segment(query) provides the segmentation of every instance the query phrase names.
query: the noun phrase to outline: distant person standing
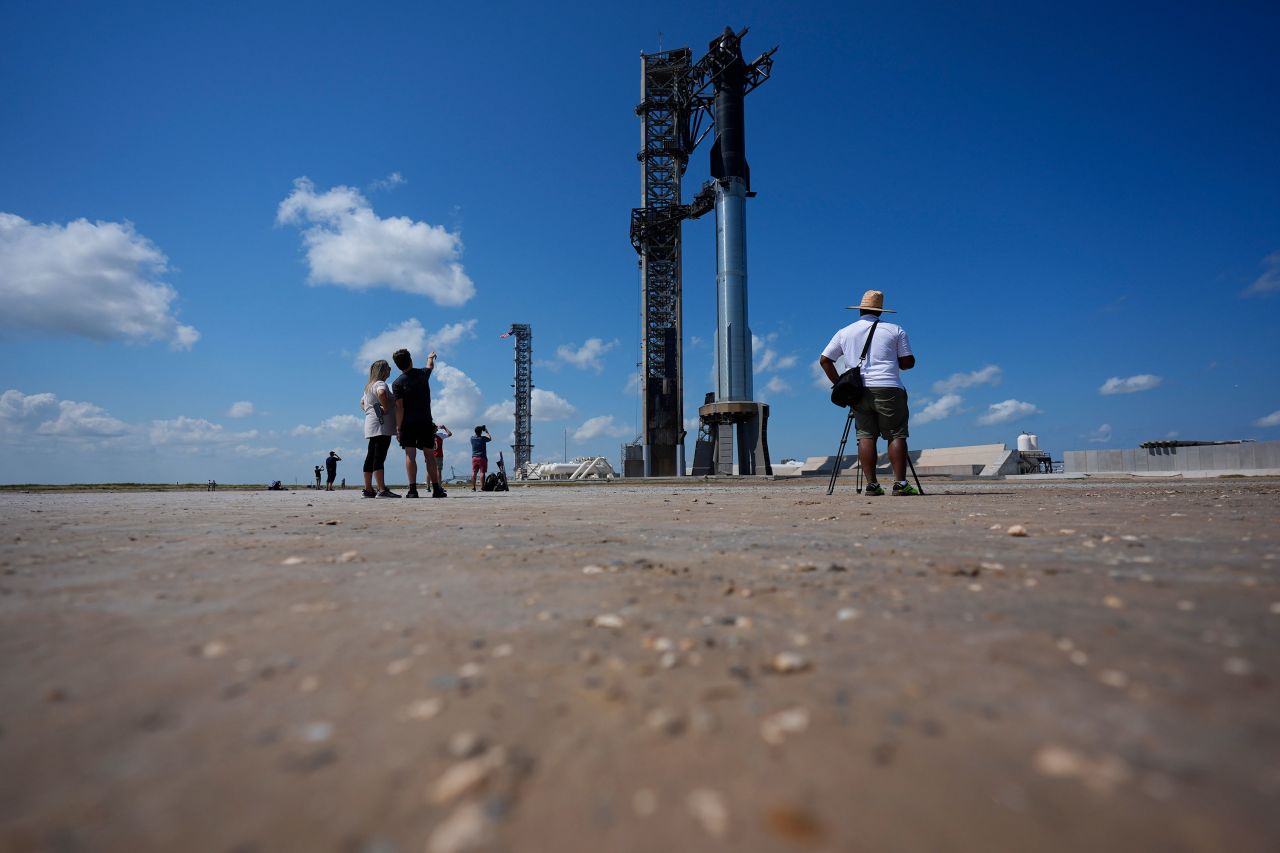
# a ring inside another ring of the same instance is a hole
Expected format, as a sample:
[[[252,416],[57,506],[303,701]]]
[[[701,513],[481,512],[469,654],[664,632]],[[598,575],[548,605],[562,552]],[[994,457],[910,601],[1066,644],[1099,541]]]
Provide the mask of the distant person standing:
[[[315,488],[320,490],[321,486],[322,467],[316,464],[314,473],[315,475]]]
[[[393,361],[402,373],[391,386],[396,403],[396,432],[399,442],[405,453],[405,466],[409,481],[408,498],[417,498],[417,449],[423,449],[432,498],[446,498],[447,494],[441,486],[434,453],[436,428],[432,418],[429,381],[437,354],[433,351],[429,353],[426,368],[413,368],[411,353],[404,348],[393,353]]]
[[[491,437],[485,425],[477,425],[474,434],[470,439],[472,451],[472,471],[471,482],[472,492],[476,491],[477,473],[480,477],[482,482],[487,472],[487,444],[491,441]]]
[[[444,425],[442,424],[437,426],[435,437],[434,455],[437,468],[440,474],[441,479],[443,479],[444,451],[444,443],[445,439],[451,437],[453,433]]]
[[[327,480],[325,488],[326,491],[333,491],[333,485],[336,478],[337,463],[341,461],[341,457],[337,456],[336,452],[331,451],[325,462],[327,476]]]
[[[361,407],[365,415],[365,425],[364,434],[368,442],[368,449],[363,468],[364,485],[362,498],[397,498],[402,497],[386,487],[384,468],[392,437],[395,432],[396,408],[392,392],[386,381],[391,372],[389,362],[380,359],[371,364],[368,381],[361,399]],[[376,479],[377,491],[372,488]]]
[[[838,331],[821,354],[819,365],[833,384],[840,378],[834,362],[842,356],[850,368],[854,366],[865,348],[867,353],[861,368],[865,391],[853,408],[856,428],[860,463],[867,482],[865,493],[870,496],[883,495],[884,491],[877,479],[877,437],[888,440],[888,455],[895,479],[891,493],[898,496],[919,495],[918,491],[906,480],[908,424],[909,416],[906,390],[900,378],[900,370],[910,370],[917,364],[906,333],[899,325],[881,321],[881,313],[897,313],[883,307],[884,297],[881,291],[867,290],[859,306],[848,307],[860,310],[860,319]],[[867,348],[868,335],[872,341]]]

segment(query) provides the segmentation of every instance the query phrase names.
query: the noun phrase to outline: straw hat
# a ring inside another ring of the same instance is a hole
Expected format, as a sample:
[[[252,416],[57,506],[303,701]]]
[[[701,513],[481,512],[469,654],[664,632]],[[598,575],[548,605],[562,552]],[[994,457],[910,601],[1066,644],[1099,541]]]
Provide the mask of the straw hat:
[[[887,309],[883,307],[884,299],[883,292],[876,290],[869,290],[864,293],[860,304],[856,306],[847,306],[847,309],[866,310],[871,310],[892,313],[896,313],[895,309]]]

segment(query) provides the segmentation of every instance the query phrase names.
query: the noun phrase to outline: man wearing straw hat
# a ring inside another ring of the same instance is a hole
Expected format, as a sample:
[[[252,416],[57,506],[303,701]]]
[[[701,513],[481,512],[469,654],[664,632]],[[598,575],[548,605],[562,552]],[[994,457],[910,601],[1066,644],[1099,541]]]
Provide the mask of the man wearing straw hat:
[[[834,362],[842,356],[849,367],[854,366],[864,350],[868,335],[872,334],[871,343],[861,369],[865,390],[854,409],[860,463],[867,481],[866,495],[883,495],[884,491],[877,480],[877,436],[883,436],[888,442],[888,455],[895,479],[892,495],[916,495],[920,493],[906,480],[908,423],[907,393],[900,377],[900,371],[914,368],[915,362],[907,334],[900,326],[879,319],[883,313],[897,313],[884,307],[883,292],[868,289],[859,305],[847,308],[860,310],[860,319],[838,331],[822,353],[819,364],[833,384],[840,378]]]

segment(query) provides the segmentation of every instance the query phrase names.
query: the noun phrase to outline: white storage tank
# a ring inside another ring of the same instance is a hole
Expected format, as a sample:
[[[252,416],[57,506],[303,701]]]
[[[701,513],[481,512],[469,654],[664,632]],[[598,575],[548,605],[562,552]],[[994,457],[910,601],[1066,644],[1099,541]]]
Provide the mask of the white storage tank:
[[[1029,440],[1030,446],[1029,450],[1039,452],[1040,450],[1038,443],[1038,436],[1034,434],[1028,434],[1027,437]]]
[[[1017,437],[1017,450],[1020,452],[1030,452],[1034,449],[1033,438],[1030,434],[1022,433]]]

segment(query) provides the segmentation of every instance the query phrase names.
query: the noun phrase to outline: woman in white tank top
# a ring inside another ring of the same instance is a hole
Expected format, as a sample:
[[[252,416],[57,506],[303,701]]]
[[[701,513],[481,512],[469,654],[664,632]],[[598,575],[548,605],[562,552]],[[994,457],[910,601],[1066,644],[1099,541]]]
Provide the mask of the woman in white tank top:
[[[377,360],[370,366],[369,377],[360,402],[365,418],[365,436],[368,441],[368,450],[363,468],[364,480],[363,498],[381,497],[396,498],[401,496],[387,489],[384,478],[384,465],[392,437],[395,432],[395,406],[390,389],[385,381],[390,375],[390,366],[386,360]],[[377,491],[373,490],[376,478]]]

